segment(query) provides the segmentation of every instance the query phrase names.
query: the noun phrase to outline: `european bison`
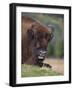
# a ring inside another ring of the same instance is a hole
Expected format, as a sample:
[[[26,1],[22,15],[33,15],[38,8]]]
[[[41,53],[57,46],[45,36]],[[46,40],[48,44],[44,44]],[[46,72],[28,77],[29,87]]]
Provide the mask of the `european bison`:
[[[52,29],[49,27],[51,26],[47,27],[46,26],[42,24],[38,21],[30,17],[26,16],[22,16],[21,24],[22,26],[21,25],[22,32],[21,30],[22,34],[22,64],[25,64],[23,63],[28,64],[32,64],[36,65],[41,66],[43,65],[43,61],[45,57],[47,50],[48,42],[52,39],[53,35]]]

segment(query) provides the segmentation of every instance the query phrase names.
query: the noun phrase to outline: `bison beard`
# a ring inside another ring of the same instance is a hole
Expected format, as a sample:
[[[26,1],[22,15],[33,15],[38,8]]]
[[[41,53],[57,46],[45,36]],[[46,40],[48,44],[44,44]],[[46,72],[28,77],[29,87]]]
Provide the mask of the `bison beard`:
[[[53,36],[52,31],[50,27],[48,29],[47,27],[43,25],[39,22],[38,21],[31,18],[32,17],[22,16],[22,23],[21,21],[22,29],[22,64],[26,63],[25,64],[37,65],[41,67],[44,65],[44,66],[49,67],[51,68],[52,67],[48,64],[43,63],[43,61],[45,58],[47,51],[47,47],[48,43],[52,38]]]

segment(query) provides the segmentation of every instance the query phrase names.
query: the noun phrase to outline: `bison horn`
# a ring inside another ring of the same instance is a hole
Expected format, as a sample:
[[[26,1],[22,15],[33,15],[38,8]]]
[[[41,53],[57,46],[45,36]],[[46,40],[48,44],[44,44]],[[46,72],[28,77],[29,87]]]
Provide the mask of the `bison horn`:
[[[52,32],[54,30],[55,26],[50,24],[49,23],[48,28],[51,28]]]

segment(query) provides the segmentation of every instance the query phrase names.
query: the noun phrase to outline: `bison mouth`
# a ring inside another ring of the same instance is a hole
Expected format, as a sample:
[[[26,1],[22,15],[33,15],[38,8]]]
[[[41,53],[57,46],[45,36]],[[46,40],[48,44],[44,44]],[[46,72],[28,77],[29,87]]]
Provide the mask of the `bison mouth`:
[[[37,59],[42,60],[44,60],[46,55],[47,51],[46,49],[37,49]]]
[[[37,65],[41,67],[44,66],[51,68],[52,68],[52,66],[48,64],[44,63],[43,62],[43,61],[45,58],[47,51],[46,49],[38,49],[37,52]]]
[[[36,64],[41,67],[43,66],[43,60],[45,59],[47,51],[46,49],[42,49],[38,48],[40,49],[36,49]]]

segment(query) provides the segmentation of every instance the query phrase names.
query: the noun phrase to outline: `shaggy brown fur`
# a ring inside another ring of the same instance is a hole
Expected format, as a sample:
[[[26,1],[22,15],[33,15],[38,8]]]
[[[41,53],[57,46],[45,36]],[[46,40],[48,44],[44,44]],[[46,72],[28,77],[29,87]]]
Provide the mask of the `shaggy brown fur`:
[[[35,20],[30,17],[26,16],[22,16],[21,26],[22,25],[21,27],[22,31],[21,30],[22,38],[22,63],[31,64],[37,64],[37,60],[35,59],[37,59],[35,54],[36,50],[36,48],[47,48],[48,43],[52,37],[52,32],[51,28],[46,27],[46,26],[41,24],[39,21]]]

